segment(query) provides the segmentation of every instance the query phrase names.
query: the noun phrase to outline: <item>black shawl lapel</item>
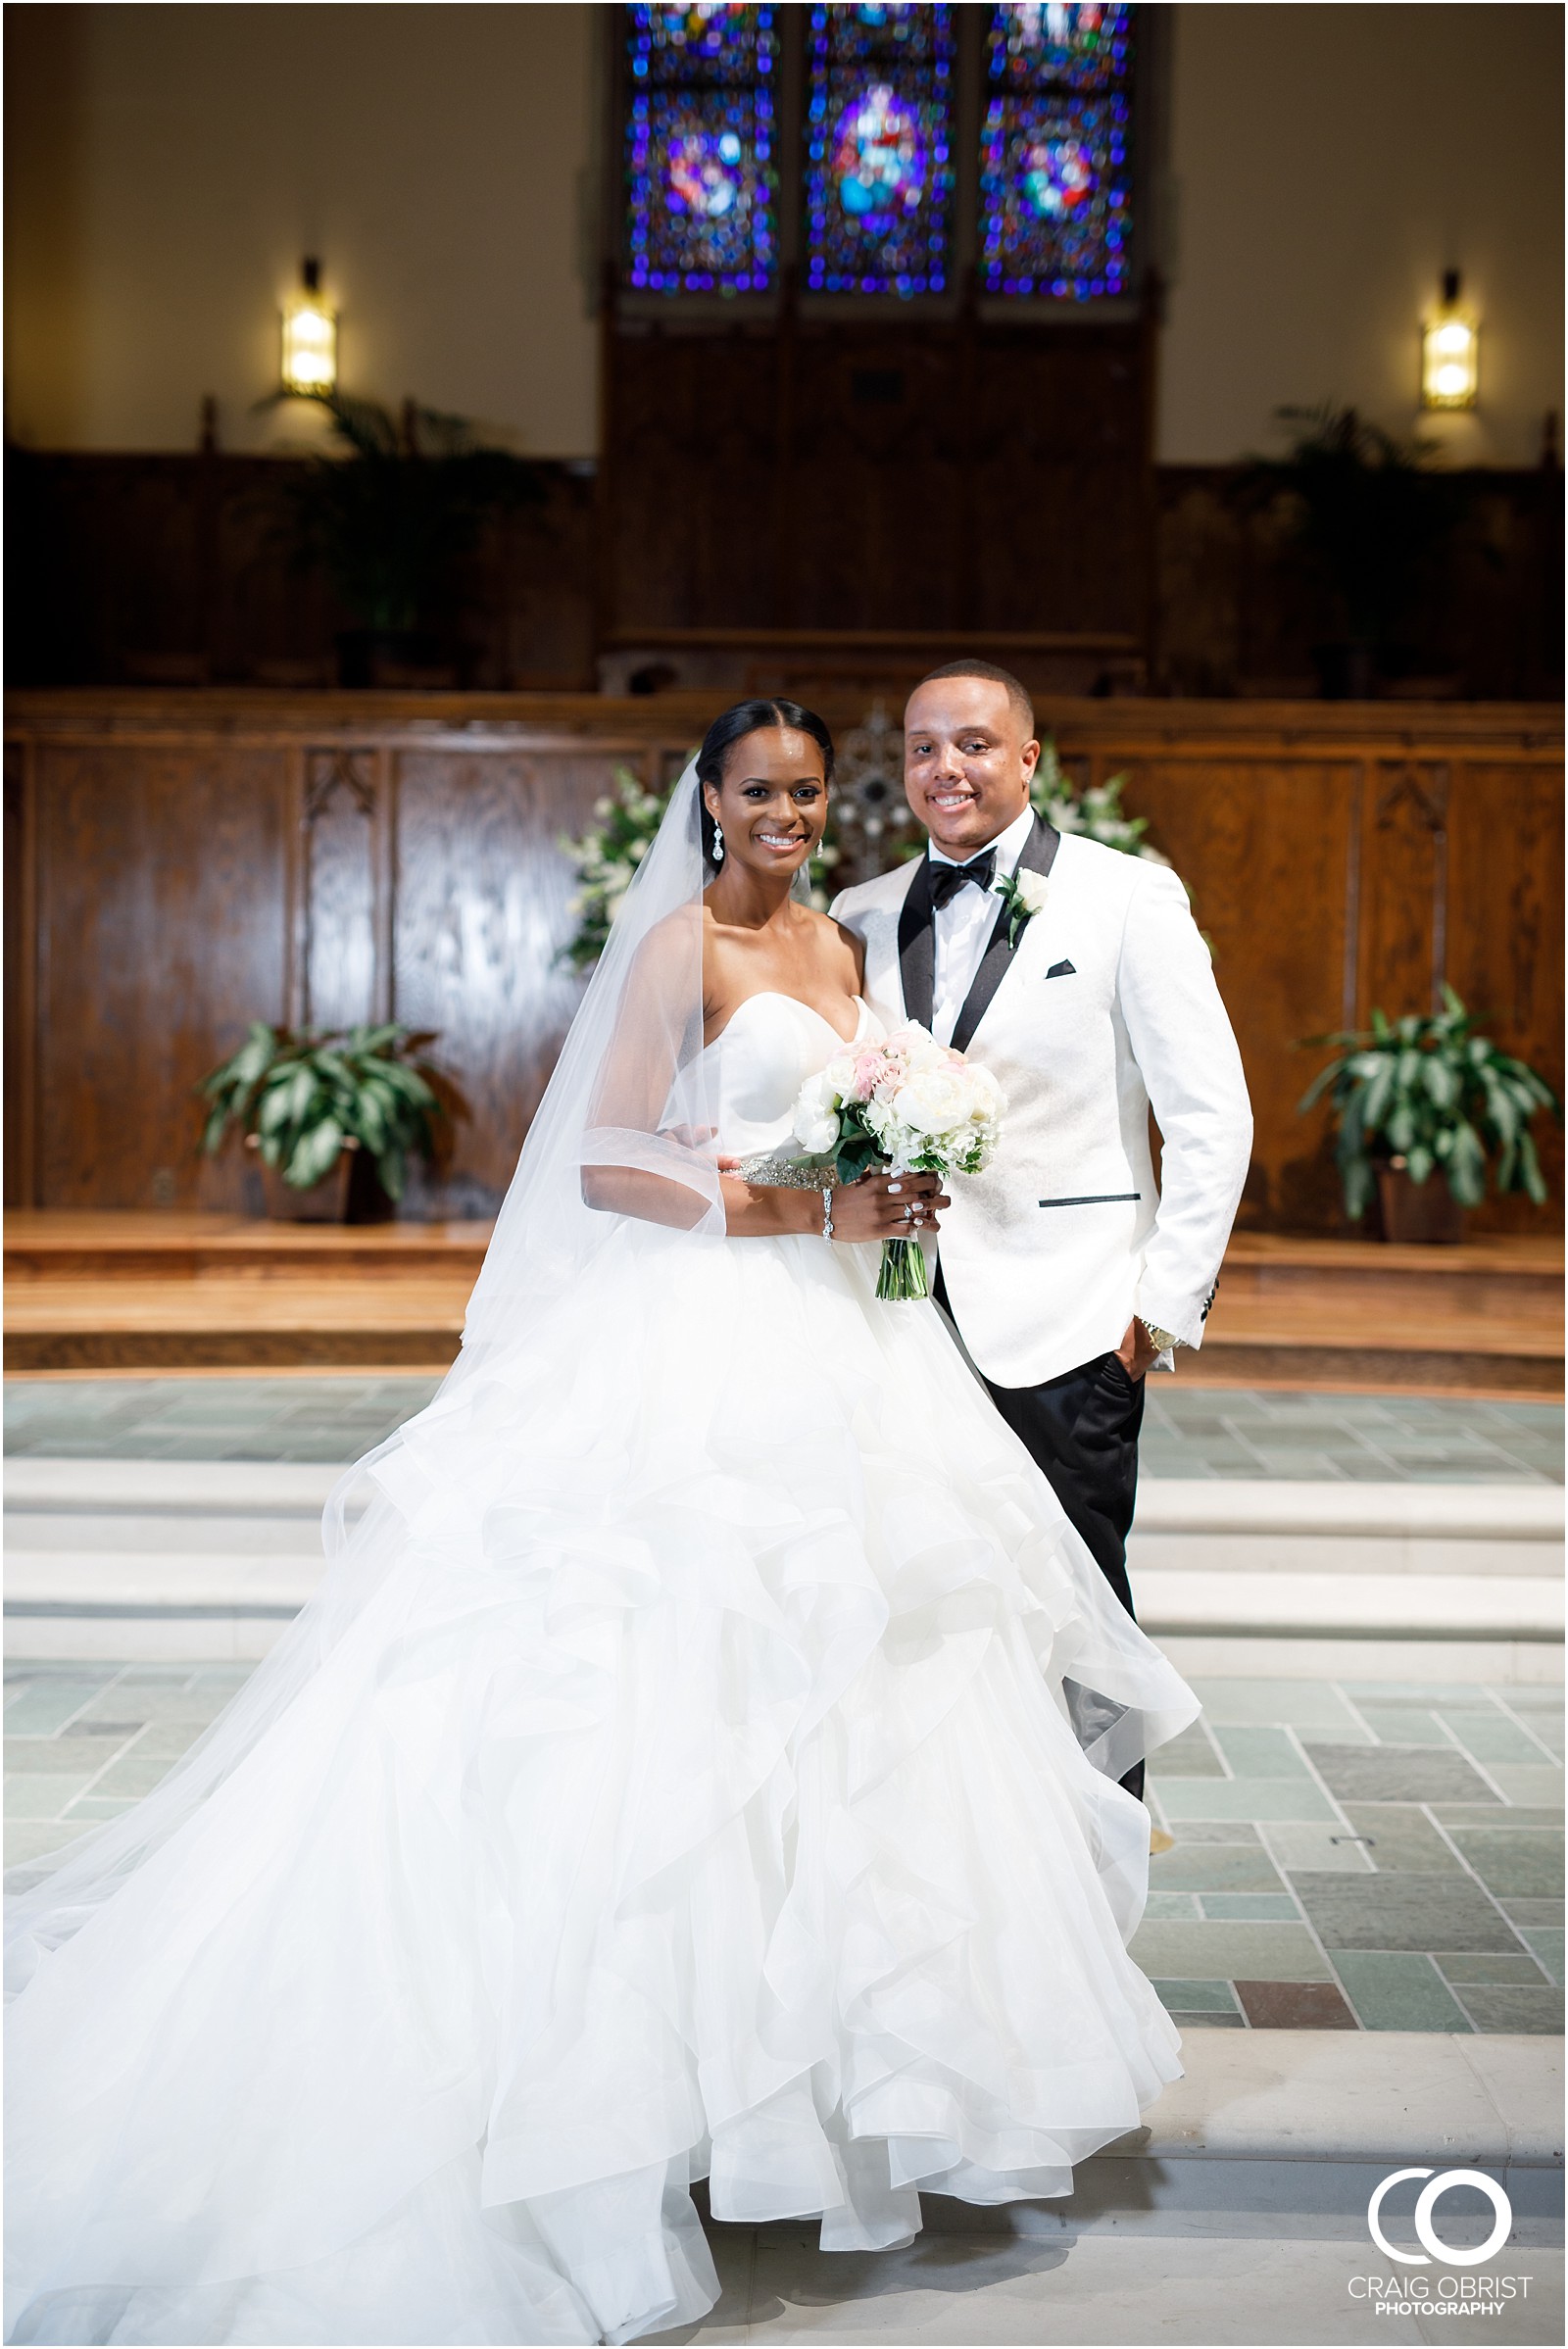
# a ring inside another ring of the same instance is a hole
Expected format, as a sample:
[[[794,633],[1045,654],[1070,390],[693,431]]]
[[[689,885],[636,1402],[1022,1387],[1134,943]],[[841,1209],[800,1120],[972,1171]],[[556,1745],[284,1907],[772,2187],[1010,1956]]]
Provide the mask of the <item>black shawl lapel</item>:
[[[906,1018],[929,1028],[933,1014],[934,985],[934,934],[929,856],[921,856],[901,908],[898,930],[898,949]]]
[[[958,1017],[952,1040],[953,1048],[965,1052],[1011,961],[1014,950],[1008,945],[1009,910],[1004,902],[1001,907],[988,945]],[[1037,814],[1014,868],[1049,875],[1054,862],[1061,835]],[[929,915],[926,926],[928,939],[932,937]]]

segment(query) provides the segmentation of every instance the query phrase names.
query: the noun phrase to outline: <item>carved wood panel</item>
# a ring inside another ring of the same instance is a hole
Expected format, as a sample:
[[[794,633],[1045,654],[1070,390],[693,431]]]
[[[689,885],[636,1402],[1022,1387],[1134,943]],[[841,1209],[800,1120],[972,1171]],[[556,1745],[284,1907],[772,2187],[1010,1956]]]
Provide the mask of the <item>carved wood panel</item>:
[[[417,1211],[469,1214],[493,1211],[503,1194],[581,992],[581,980],[558,960],[571,928],[572,870],[556,846],[561,833],[580,830],[595,799],[610,785],[614,760],[592,752],[545,754],[499,751],[466,756],[449,749],[403,752],[396,760],[397,862],[393,1003],[397,1017],[416,1028],[439,1030],[437,1059],[464,1097],[469,1115],[457,1128],[451,1159],[435,1180],[421,1179],[411,1203]]]
[[[196,1157],[202,1113],[193,1090],[213,1066],[238,1046],[251,1019],[281,1016],[285,979],[285,761],[280,749],[226,744],[121,746],[103,742],[39,746],[36,753],[38,950],[37,1037],[38,1204],[57,1207],[242,1206],[247,1194],[238,1153],[215,1161]]]

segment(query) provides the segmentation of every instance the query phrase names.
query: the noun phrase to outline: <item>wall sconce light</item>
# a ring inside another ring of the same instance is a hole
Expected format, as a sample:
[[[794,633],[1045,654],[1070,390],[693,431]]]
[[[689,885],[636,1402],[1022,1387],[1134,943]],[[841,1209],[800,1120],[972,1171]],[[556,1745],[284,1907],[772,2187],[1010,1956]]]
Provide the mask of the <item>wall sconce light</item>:
[[[1477,404],[1478,384],[1479,327],[1475,312],[1461,302],[1459,272],[1451,269],[1445,273],[1442,302],[1423,327],[1421,404],[1427,410],[1472,410]]]
[[[320,266],[316,258],[306,258],[302,266],[301,289],[285,303],[282,314],[281,381],[284,392],[301,397],[324,397],[335,389],[337,374],[337,315],[320,294]]]

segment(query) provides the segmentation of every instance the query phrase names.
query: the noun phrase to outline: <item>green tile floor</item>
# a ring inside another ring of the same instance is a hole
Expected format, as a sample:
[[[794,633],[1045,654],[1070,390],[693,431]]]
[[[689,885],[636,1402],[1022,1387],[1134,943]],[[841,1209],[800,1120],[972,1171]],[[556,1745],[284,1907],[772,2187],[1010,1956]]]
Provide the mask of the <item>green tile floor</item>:
[[[1306,2028],[1555,2033],[1562,2031],[1562,1838],[1560,1800],[1546,1794],[1562,1750],[1560,1689],[1217,1679],[1197,1683],[1205,1716],[1154,1759],[1150,1805],[1177,1838],[1152,1865],[1150,1905],[1133,1952],[1184,2028]],[[6,1861],[20,1870],[146,1792],[247,1679],[247,1668],[16,1664],[7,1671],[5,1767]],[[1514,1798],[1497,1777],[1505,1769],[1531,1780],[1531,1800]],[[1506,1766],[1490,1758],[1500,1750],[1533,1758]]]
[[[1214,1679],[1195,1682],[1205,1716],[1153,1759],[1149,1800],[1177,1842],[1152,1863],[1150,1903],[1133,1951],[1184,2026],[1561,2033],[1563,2029],[1562,1690],[1552,1688]]]
[[[1375,1482],[1563,1482],[1564,1414],[1560,1404],[1214,1390],[1185,1386],[1179,1377],[1151,1380],[1141,1446],[1141,1471],[1148,1477],[1283,1479]],[[44,1456],[344,1461],[373,1444],[428,1400],[437,1382],[429,1378],[322,1375],[273,1378],[8,1380],[5,1387],[5,1447],[8,1452]]]

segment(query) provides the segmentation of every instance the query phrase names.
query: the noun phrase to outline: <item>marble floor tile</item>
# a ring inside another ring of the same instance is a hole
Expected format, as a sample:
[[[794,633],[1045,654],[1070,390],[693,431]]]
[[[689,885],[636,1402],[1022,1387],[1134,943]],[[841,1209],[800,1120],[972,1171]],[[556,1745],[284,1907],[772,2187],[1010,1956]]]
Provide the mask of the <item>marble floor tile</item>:
[[[1511,1923],[1521,1930],[1562,1927],[1563,1905],[1560,1900],[1504,1896],[1497,1903]]]
[[[1203,1917],[1208,1921],[1299,1922],[1298,1906],[1287,1891],[1276,1893],[1204,1892],[1201,1903]]]
[[[1450,1984],[1512,1985],[1540,1988],[1542,1969],[1532,1956],[1522,1950],[1515,1952],[1433,1952],[1434,1962]]]
[[[29,1735],[50,1736],[94,1699],[112,1677],[106,1673],[100,1676],[29,1680],[7,1704],[4,1719],[6,1736]]]
[[[1215,1726],[1214,1738],[1230,1769],[1238,1778],[1273,1780],[1308,1776],[1299,1748],[1284,1729],[1270,1726],[1225,1724]]]
[[[1422,1707],[1399,1707],[1365,1699],[1356,1708],[1376,1737],[1384,1743],[1442,1747],[1450,1749],[1455,1742],[1437,1716],[1429,1709]]]
[[[1538,1766],[1496,1763],[1488,1765],[1488,1773],[1509,1804],[1550,1807],[1554,1804],[1561,1811],[1564,1794],[1564,1774],[1562,1768],[1544,1764]]]
[[[1550,1898],[1561,1897],[1564,1889],[1563,1831],[1513,1829],[1454,1828],[1448,1832],[1467,1863],[1494,1895]]]
[[[1463,1874],[1463,1865],[1450,1844],[1420,1808],[1411,1804],[1346,1803],[1343,1808],[1353,1830],[1366,1838],[1364,1847],[1376,1873]]]
[[[1200,1914],[1197,1894],[1190,1892],[1151,1890],[1147,1896],[1144,1914],[1147,1919],[1180,1920],[1199,1921]]]
[[[1245,1844],[1189,1842],[1184,1835],[1172,1851],[1157,1855],[1151,1861],[1150,1884],[1163,1892],[1222,1892],[1242,1894],[1277,1894],[1284,1889],[1276,1869],[1261,1845],[1254,1841]]]
[[[113,1737],[106,1738],[67,1733],[53,1737],[6,1737],[4,1749],[5,1774],[93,1774],[114,1758],[118,1743]],[[1534,1885],[1509,1888],[1535,1890]]]
[[[41,1822],[58,1820],[67,1806],[93,1782],[89,1775],[49,1772],[33,1775],[15,1774],[6,1776],[4,1787],[4,1815],[7,1820]]]
[[[1236,2001],[1230,1981],[1214,1979],[1153,1979],[1153,1986],[1162,2001],[1170,2011],[1211,2014],[1236,2014]]]
[[[1130,1947],[1134,1960],[1146,1973],[1160,1980],[1210,1978],[1310,1982],[1331,1980],[1330,1971],[1312,1934],[1299,1923],[1186,1923],[1151,1921],[1141,1925]]]
[[[1335,1968],[1362,2027],[1370,2031],[1431,2031],[1464,2032],[1470,2028],[1467,2016],[1426,1954],[1414,1952],[1335,1950]]]
[[[88,1819],[75,1819],[27,1822],[7,1818],[4,1833],[4,1859],[7,1870],[24,1867],[30,1862],[64,1849],[92,1824]]]
[[[1357,1876],[1372,1874],[1373,1861],[1362,1839],[1352,1828],[1338,1821],[1330,1823],[1269,1823],[1266,1828],[1266,1842],[1273,1859],[1287,1872],[1302,1869]]]
[[[1278,1780],[1170,1781],[1160,1787],[1160,1798],[1169,1819],[1174,1825],[1186,1820],[1272,1822],[1332,1822],[1335,1818],[1334,1807],[1310,1778],[1304,1776]]]
[[[1554,1757],[1543,1751],[1538,1737],[1495,1708],[1445,1708],[1440,1720],[1456,1742],[1470,1755],[1484,1764],[1502,1763],[1551,1766]]]
[[[1241,1844],[1260,1844],[1259,1829],[1248,1821],[1223,1822],[1184,1821],[1181,1826],[1180,1838],[1182,1847],[1189,1848],[1207,1842],[1233,1846]]]
[[[1304,1680],[1234,1680],[1195,1678],[1192,1685],[1204,1705],[1204,1717],[1212,1729],[1221,1725],[1290,1727],[1305,1735],[1329,1738],[1359,1727],[1334,1684]]]
[[[1551,1982],[1560,1987],[1564,1982],[1564,1929],[1560,1927],[1524,1929],[1522,1935]]]
[[[1306,1741],[1307,1756],[1333,1794],[1342,1800],[1420,1802],[1442,1800],[1485,1801],[1490,1790],[1487,1782],[1460,1752],[1416,1746],[1363,1746]]]
[[[1434,1803],[1426,1807],[1433,1819],[1445,1828],[1479,1827],[1517,1829],[1560,1829],[1564,1823],[1561,1806],[1505,1806],[1500,1809],[1494,1803],[1478,1804]]]
[[[1560,1987],[1532,1987],[1508,1985],[1466,1985],[1458,1994],[1477,2031],[1485,2032],[1530,2033],[1557,2036],[1564,2031],[1564,1994]]]
[[[1243,1981],[1235,1982],[1236,1994],[1252,2030],[1357,2030],[1358,2024],[1336,1983],[1324,1982]]]
[[[1389,1874],[1353,1881],[1337,1874],[1297,1872],[1291,1883],[1314,1931],[1337,1960],[1340,1950],[1400,1951],[1514,1949],[1519,1945],[1503,1915],[1468,1878],[1444,1875]]]

